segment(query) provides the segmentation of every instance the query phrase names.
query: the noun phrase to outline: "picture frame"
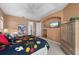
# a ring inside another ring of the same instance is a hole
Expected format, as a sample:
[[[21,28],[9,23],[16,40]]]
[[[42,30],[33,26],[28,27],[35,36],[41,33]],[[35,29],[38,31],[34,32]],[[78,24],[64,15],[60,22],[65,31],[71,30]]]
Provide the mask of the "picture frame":
[[[24,34],[25,32],[26,27],[25,29],[26,26],[23,24],[19,24],[18,27],[18,34]]]
[[[53,21],[55,22],[50,22],[49,25],[49,27],[54,28],[58,28],[60,26],[60,22],[58,21]]]

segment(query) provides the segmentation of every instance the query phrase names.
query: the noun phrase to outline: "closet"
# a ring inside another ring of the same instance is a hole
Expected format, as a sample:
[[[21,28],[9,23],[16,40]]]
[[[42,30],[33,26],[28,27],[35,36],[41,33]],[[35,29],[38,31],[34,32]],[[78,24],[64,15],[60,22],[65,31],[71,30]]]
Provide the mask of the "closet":
[[[67,54],[74,54],[72,55],[77,54],[79,54],[79,20],[77,19],[78,20],[67,22],[69,23],[65,23],[61,25],[61,49]]]

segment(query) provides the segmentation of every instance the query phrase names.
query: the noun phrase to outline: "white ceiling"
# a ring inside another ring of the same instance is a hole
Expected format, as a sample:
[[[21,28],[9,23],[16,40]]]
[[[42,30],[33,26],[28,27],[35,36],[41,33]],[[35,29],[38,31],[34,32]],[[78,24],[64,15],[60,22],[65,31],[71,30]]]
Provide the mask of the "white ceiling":
[[[47,16],[47,15],[58,11],[63,9],[67,4],[68,3],[0,3],[0,7],[5,13],[6,14],[16,16],[23,17],[34,20],[38,21],[43,17]]]

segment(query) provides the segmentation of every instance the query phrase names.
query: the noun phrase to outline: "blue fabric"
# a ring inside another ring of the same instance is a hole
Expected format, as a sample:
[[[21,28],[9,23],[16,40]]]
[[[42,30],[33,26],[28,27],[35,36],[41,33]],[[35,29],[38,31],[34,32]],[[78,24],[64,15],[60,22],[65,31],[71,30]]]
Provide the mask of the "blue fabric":
[[[30,45],[26,45],[24,42],[24,44],[22,43],[18,43],[20,44],[16,44],[11,47],[7,46],[6,45],[6,49],[2,51],[0,51],[0,55],[29,55],[33,53],[26,53],[26,50],[25,52],[26,48]],[[36,37],[28,36],[30,39],[31,37],[35,39],[34,40],[28,40],[30,43],[32,41],[33,43],[38,45],[38,48],[34,51],[37,51],[42,48],[45,47],[46,44],[48,50],[49,48],[49,46],[46,40]],[[19,52],[14,49],[17,47],[18,47],[21,46],[24,48],[24,50],[20,51]],[[35,43],[38,41],[42,42],[39,44]]]

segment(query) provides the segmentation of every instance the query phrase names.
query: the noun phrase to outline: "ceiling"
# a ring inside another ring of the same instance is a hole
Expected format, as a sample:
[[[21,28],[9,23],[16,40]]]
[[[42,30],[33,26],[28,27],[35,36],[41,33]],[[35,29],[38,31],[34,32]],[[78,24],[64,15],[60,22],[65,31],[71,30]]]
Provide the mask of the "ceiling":
[[[67,4],[68,3],[0,3],[0,8],[6,13],[4,14],[16,16],[23,17],[34,20],[38,21],[42,18],[52,13],[54,13],[63,9]]]

